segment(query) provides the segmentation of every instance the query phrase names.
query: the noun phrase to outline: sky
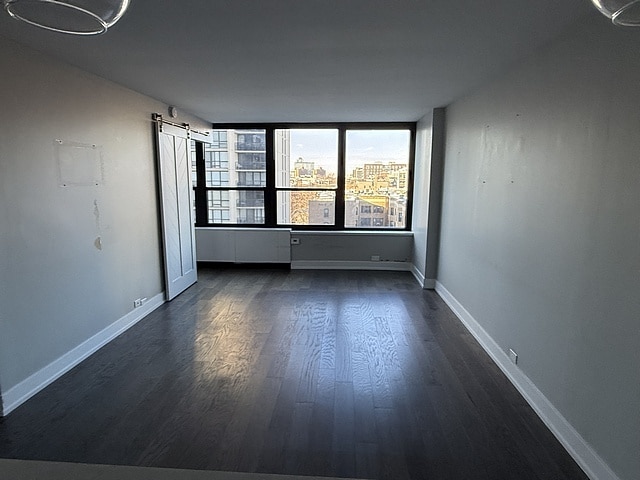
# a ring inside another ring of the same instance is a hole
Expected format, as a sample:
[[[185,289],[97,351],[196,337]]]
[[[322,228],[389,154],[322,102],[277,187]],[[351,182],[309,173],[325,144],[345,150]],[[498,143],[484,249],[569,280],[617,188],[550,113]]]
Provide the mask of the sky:
[[[346,140],[346,167],[347,171],[365,163],[384,162],[394,161],[398,163],[408,162],[409,156],[409,144],[410,134],[408,130],[348,130]],[[337,154],[338,142],[336,129],[291,129],[291,157],[293,161],[301,157],[307,161],[312,161],[329,171],[335,172],[337,167]]]

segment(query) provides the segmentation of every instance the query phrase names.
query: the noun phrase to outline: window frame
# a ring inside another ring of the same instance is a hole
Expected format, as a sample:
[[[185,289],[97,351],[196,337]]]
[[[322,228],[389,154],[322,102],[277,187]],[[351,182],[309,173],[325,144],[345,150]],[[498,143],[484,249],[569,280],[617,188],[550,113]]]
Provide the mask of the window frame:
[[[196,208],[196,227],[217,228],[289,228],[293,230],[317,231],[351,231],[380,232],[409,231],[411,227],[413,196],[416,132],[416,122],[334,122],[330,123],[216,123],[211,125],[214,130],[265,130],[265,140],[266,186],[220,186],[210,187],[206,186],[205,151],[205,142],[196,141],[196,174],[197,184],[194,188]],[[369,227],[345,226],[346,140],[347,130],[409,130],[409,154],[408,163],[406,205],[404,217],[405,221],[403,228],[389,227]],[[275,129],[338,129],[338,174],[336,189],[310,188],[297,188],[277,187],[276,179],[275,146]],[[284,191],[304,191],[307,190],[326,190],[335,191],[334,225],[282,224],[277,222],[277,193]],[[237,223],[209,223],[207,198],[209,190],[218,191],[264,191],[264,223],[257,224]]]

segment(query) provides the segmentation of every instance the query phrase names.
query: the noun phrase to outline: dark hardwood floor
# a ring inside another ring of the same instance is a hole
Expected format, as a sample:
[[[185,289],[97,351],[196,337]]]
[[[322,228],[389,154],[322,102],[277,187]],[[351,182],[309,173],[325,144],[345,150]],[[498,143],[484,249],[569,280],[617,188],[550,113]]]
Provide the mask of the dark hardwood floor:
[[[421,290],[409,273],[209,269],[200,271],[200,281],[176,299],[162,307],[0,421],[0,457],[12,458],[254,472],[387,479],[537,479],[570,480],[587,478],[490,359],[434,292]]]

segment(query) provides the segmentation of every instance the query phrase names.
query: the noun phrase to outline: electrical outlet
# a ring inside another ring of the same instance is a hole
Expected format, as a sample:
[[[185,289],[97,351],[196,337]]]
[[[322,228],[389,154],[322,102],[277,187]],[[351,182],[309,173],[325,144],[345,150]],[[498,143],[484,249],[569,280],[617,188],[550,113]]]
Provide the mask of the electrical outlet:
[[[380,255],[372,255],[371,257],[371,261],[380,261]]]
[[[143,299],[139,298],[139,299],[134,300],[134,308],[136,308],[141,307],[143,303]]]
[[[517,364],[518,362],[518,356],[516,352],[514,350],[510,349],[509,350],[509,357],[512,362],[512,363]]]

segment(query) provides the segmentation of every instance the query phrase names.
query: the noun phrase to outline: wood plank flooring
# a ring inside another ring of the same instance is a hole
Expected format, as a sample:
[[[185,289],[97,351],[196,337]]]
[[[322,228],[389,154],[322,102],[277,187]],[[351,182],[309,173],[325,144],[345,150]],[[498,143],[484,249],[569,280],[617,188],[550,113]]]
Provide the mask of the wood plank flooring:
[[[583,480],[587,478],[495,365],[434,292],[422,290],[409,273],[214,269],[201,270],[199,282],[173,301],[165,305],[0,421],[0,457],[5,458],[249,472],[386,479],[528,479]]]

